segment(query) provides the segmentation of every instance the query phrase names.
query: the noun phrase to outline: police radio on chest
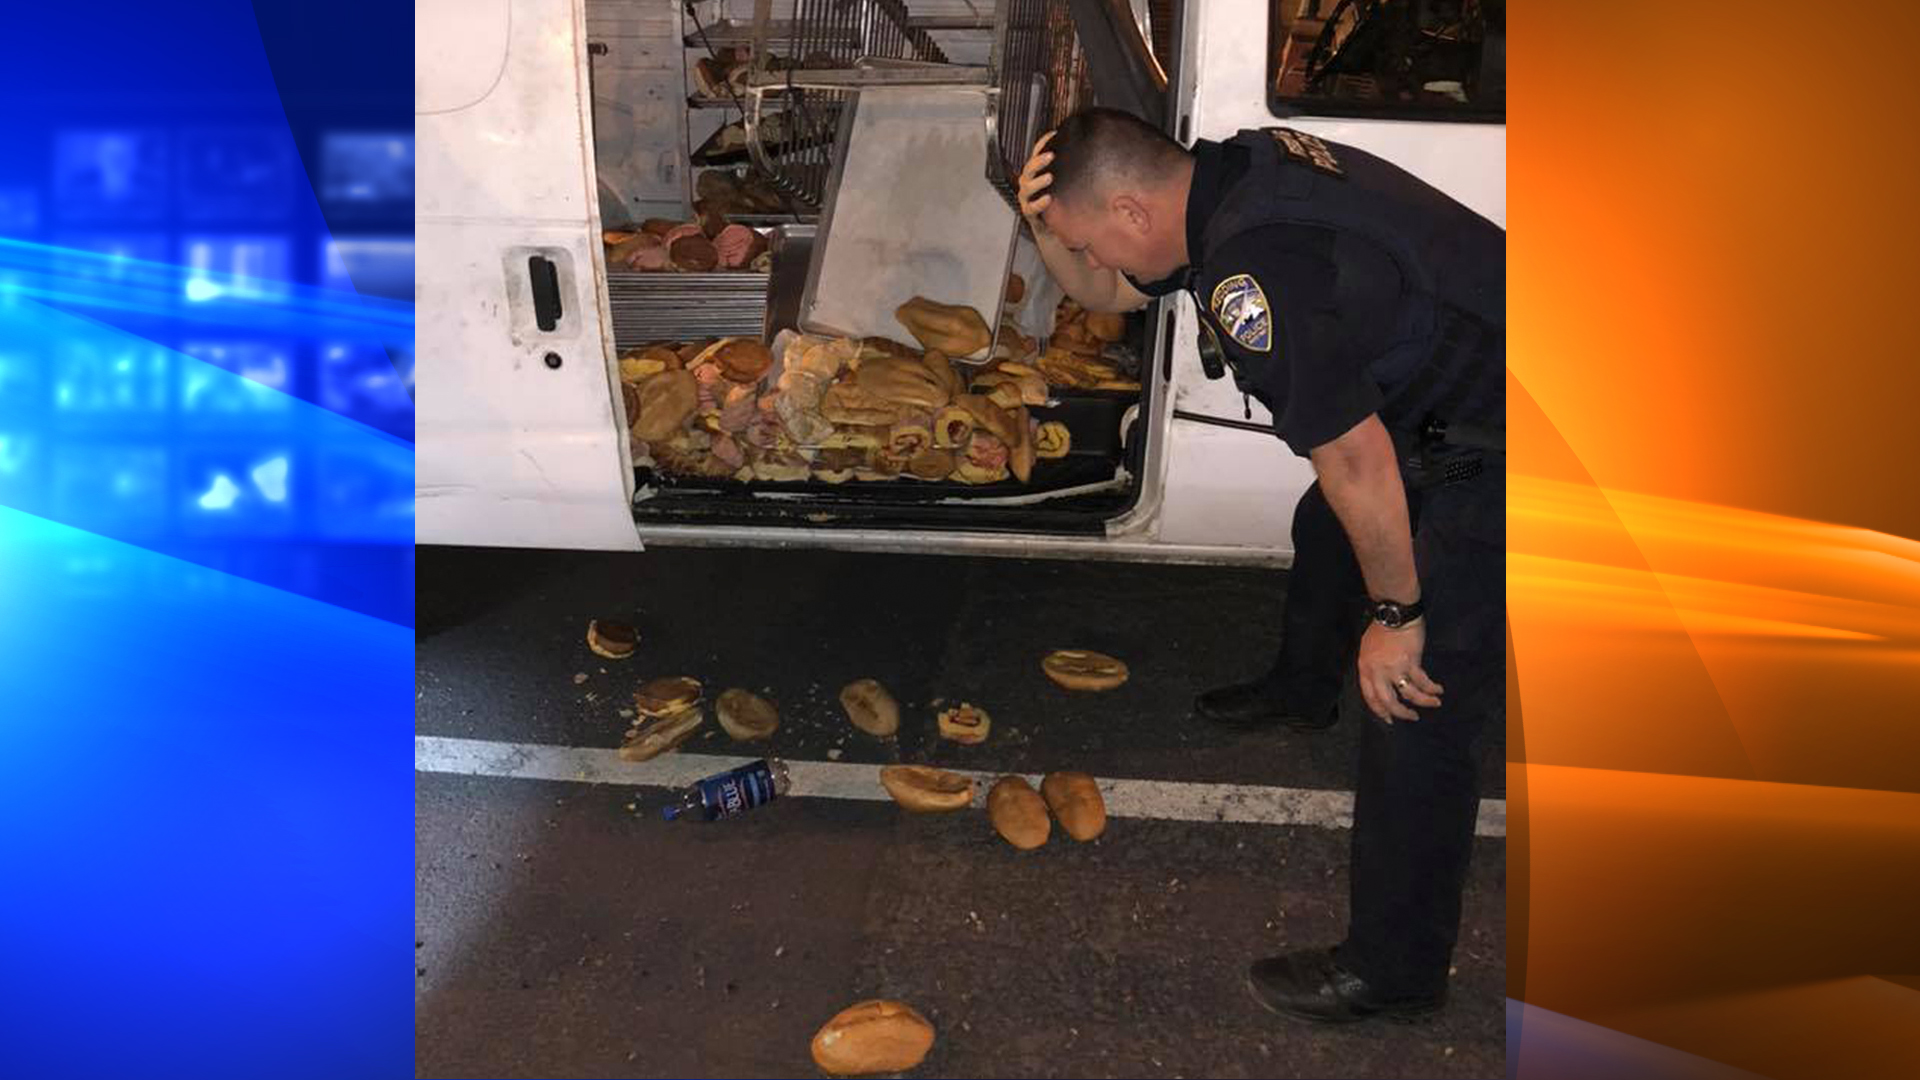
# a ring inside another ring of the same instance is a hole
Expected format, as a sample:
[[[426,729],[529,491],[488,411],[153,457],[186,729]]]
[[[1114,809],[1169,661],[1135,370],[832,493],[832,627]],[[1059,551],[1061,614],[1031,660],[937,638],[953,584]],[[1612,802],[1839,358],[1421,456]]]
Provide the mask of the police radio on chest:
[[[1227,369],[1224,352],[1210,322],[1203,316],[1198,320],[1200,331],[1197,344],[1199,357],[1205,376],[1212,381],[1226,377]]]

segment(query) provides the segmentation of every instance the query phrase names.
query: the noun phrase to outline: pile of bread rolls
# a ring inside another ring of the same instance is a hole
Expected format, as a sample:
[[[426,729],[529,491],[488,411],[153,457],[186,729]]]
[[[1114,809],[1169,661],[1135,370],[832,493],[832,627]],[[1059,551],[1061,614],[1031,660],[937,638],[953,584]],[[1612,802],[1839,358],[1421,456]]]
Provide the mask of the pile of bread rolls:
[[[653,344],[623,352],[619,365],[635,460],[677,476],[746,481],[947,481],[984,485],[1011,479],[1028,484],[1038,460],[1066,456],[1072,442],[1066,427],[1058,422],[1043,423],[1028,410],[1047,401],[1045,380],[1031,367],[999,361],[975,367],[956,365],[946,350],[984,349],[991,337],[977,312],[918,298],[901,307],[901,323],[922,347],[874,337],[857,340],[795,335],[785,341],[778,356],[754,339],[736,338],[689,344]]]
[[[1050,385],[1081,389],[1139,392],[1141,385],[1104,357],[1105,348],[1124,337],[1126,316],[1116,313],[1097,313],[1087,311],[1070,298],[1063,298],[1056,311],[1055,328],[1044,349],[1039,352],[1033,363]]]
[[[765,273],[771,270],[771,256],[766,236],[749,226],[728,223],[723,215],[711,215],[695,222],[678,222],[661,218],[647,219],[638,230],[607,230],[603,232],[608,268],[637,271],[684,272],[709,272],[719,270],[748,270]]]

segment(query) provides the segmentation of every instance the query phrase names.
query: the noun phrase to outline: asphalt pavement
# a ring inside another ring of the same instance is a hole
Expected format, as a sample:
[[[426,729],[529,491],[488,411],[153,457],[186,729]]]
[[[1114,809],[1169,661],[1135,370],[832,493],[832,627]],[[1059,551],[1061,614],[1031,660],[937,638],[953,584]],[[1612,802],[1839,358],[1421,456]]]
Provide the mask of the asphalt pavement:
[[[935,1049],[909,1076],[1113,1077],[1488,1076],[1505,1074],[1504,838],[1478,840],[1448,1010],[1431,1022],[1329,1029],[1271,1017],[1249,998],[1243,970],[1255,956],[1338,940],[1344,927],[1347,831],[1336,824],[1261,824],[1116,818],[1098,841],[1079,845],[1061,833],[1032,853],[1009,848],[979,812],[911,817],[890,803],[795,797],[716,824],[661,822],[659,789],[422,772],[417,774],[416,1058],[419,1076],[816,1076],[807,1043],[828,1016],[866,996],[906,999],[937,1026]],[[1273,652],[1287,575],[1264,570],[783,551],[667,549],[637,555],[420,548],[418,558],[418,734],[507,743],[617,748],[634,686],[655,675],[695,675],[711,689],[748,686],[779,705],[783,725],[766,752],[793,761],[916,762],[992,772],[1076,769],[1109,778],[1351,791],[1357,739],[1352,719],[1325,733],[1222,733],[1189,718],[1195,691],[1262,670]],[[1038,670],[1046,650],[1076,646],[1111,652],[1130,663],[1131,681],[1108,695],[1067,695]],[[903,703],[900,737],[878,741],[853,730],[837,709],[837,688],[857,677],[879,678]],[[990,709],[995,731],[985,745],[964,748],[935,737],[932,710],[963,699]],[[642,635],[634,658],[605,661],[583,642],[589,618],[629,621]],[[1483,796],[1504,797],[1498,724],[1482,749]],[[714,724],[683,752],[738,754]]]

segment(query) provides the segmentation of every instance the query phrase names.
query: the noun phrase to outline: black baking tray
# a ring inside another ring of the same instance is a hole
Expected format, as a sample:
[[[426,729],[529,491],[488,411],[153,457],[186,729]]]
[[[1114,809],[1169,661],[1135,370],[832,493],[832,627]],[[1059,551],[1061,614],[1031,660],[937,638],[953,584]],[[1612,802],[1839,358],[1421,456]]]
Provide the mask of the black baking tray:
[[[814,495],[850,503],[927,504],[955,498],[970,499],[1003,497],[1098,484],[1112,480],[1121,457],[1120,420],[1136,396],[1111,392],[1059,391],[1055,406],[1029,409],[1041,423],[1054,421],[1066,423],[1072,440],[1066,457],[1037,460],[1028,484],[1012,478],[991,484],[905,479],[886,481],[849,480],[838,485],[816,480],[790,482],[746,481],[679,476],[646,468],[636,469],[639,486],[652,486],[661,493],[688,492],[749,496],[759,493]]]

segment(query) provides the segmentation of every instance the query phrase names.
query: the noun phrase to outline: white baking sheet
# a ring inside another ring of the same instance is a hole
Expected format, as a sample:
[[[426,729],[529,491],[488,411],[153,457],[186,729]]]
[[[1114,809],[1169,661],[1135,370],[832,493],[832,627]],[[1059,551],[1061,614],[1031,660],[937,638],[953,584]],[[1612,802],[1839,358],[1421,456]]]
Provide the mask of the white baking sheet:
[[[893,313],[899,305],[916,296],[975,308],[996,332],[1017,229],[1017,214],[986,179],[985,95],[979,89],[886,87],[863,89],[853,106],[814,249],[799,323],[810,332],[855,337],[870,335],[912,341]],[[985,360],[992,346],[967,358]]]

